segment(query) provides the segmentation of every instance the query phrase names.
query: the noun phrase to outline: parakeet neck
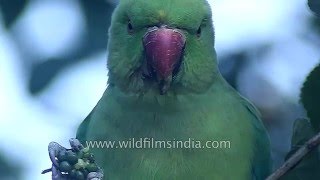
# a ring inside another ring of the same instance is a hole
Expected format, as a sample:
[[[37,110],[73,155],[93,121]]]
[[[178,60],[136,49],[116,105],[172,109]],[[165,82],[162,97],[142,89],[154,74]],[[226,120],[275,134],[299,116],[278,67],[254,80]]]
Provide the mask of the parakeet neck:
[[[199,94],[207,92],[213,85],[219,82],[224,80],[219,71],[215,63],[215,65],[210,68],[204,69],[208,71],[203,71],[198,73],[194,72],[193,76],[189,76],[189,74],[183,72],[188,71],[188,67],[184,66],[184,71],[179,72],[174,78],[167,93],[161,95],[159,91],[159,84],[152,80],[143,78],[140,71],[134,72],[130,75],[128,79],[119,79],[117,75],[113,73],[109,72],[109,78],[108,82],[109,86],[117,89],[121,92],[126,94],[130,94],[138,96],[144,96],[147,94],[151,97],[167,98],[175,95],[194,94]]]
[[[140,108],[139,105],[146,110],[150,108],[150,112],[153,109],[157,111],[178,111],[183,110],[184,112],[190,103],[193,105],[198,102],[201,103],[206,102],[207,97],[213,95],[222,88],[226,87],[226,84],[220,73],[216,73],[211,83],[209,83],[202,87],[197,91],[192,90],[185,87],[181,85],[172,86],[170,90],[162,96],[156,86],[154,87],[150,87],[144,91],[134,92],[125,91],[121,88],[115,85],[109,86],[107,91],[113,98],[118,99],[115,101],[122,102],[123,104],[127,104],[132,107]]]
[[[170,135],[173,137],[186,137],[183,129],[193,127],[194,122],[196,125],[199,121],[199,119],[190,118],[196,114],[200,117],[204,117],[211,113],[212,113],[212,105],[217,106],[218,109],[223,108],[219,106],[220,101],[229,89],[226,85],[224,81],[217,81],[211,85],[206,92],[200,93],[191,93],[186,91],[173,93],[174,92],[169,92],[165,95],[159,95],[158,91],[154,90],[150,90],[142,94],[128,93],[121,91],[117,86],[109,86],[100,102],[105,104],[99,106],[106,109],[101,109],[102,112],[108,115],[108,119],[113,119],[112,123],[120,125],[127,124],[124,128],[128,126],[130,130],[137,132],[136,136],[149,135],[148,132],[156,132],[157,130],[159,136]],[[121,117],[112,117],[115,111],[121,111]],[[162,127],[167,130],[164,132],[158,131],[159,127]],[[113,104],[112,108],[109,104]],[[126,130],[122,132],[126,134]],[[181,124],[185,127],[180,127]]]

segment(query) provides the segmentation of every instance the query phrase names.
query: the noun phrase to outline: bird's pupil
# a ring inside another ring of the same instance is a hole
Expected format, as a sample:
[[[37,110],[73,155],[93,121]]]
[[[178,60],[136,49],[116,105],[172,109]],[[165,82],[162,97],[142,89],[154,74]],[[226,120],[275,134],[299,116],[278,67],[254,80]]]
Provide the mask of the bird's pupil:
[[[133,30],[133,26],[132,26],[131,22],[128,22],[128,28],[129,32]]]
[[[197,31],[197,35],[200,36],[201,34],[201,27],[199,27]]]

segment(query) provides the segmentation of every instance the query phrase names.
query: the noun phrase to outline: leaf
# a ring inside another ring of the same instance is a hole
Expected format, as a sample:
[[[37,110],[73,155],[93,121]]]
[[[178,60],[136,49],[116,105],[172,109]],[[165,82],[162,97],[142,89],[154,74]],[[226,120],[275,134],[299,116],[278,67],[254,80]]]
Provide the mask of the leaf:
[[[28,2],[28,0],[0,0],[0,9],[2,13],[4,21],[5,26],[8,28],[12,25],[19,16],[25,7]]]
[[[308,0],[308,4],[310,9],[318,16],[320,17],[320,1],[318,0]]]
[[[105,50],[107,45],[108,33],[108,29],[111,23],[111,18],[115,5],[107,1],[103,0],[97,0],[91,1],[85,0],[81,0],[80,3],[83,8],[87,24],[87,35],[90,41],[90,42],[85,43],[88,45],[87,49],[99,50]]]
[[[51,59],[44,62],[35,65],[32,69],[30,78],[29,83],[29,92],[34,95],[36,95],[46,88],[54,79],[59,72],[71,62],[65,60],[59,59]]]
[[[104,0],[97,0],[91,1],[85,0],[81,0],[80,3],[83,9],[84,14],[86,19],[86,33],[82,39],[82,43],[76,48],[72,51],[69,51],[65,54],[57,56],[46,61],[42,63],[37,64],[33,66],[30,79],[28,84],[29,92],[33,95],[37,95],[41,93],[59,74],[62,70],[71,66],[81,61],[91,60],[89,58],[85,58],[100,52],[104,52],[107,50],[108,28],[111,22],[111,15],[115,7],[115,5],[111,3]]]
[[[303,158],[302,161],[280,179],[283,180],[319,180],[320,178],[320,158],[319,149],[315,149],[312,151]],[[292,144],[290,152],[289,152],[286,157],[286,161],[288,159],[307,141],[315,135],[316,135],[315,131],[314,131],[310,122],[308,119],[297,119],[294,124],[292,140]]]
[[[315,68],[313,69],[306,79],[301,90],[301,94],[300,97],[304,107],[310,120],[311,124],[316,132],[320,132],[320,64]]]
[[[301,94],[300,97],[305,109],[306,109],[309,119],[297,119],[294,124],[293,133],[291,144],[291,148],[290,152],[286,155],[286,160],[290,158],[293,154],[309,140],[319,132],[320,128],[320,111],[319,113],[320,105],[320,64],[313,69],[306,79],[301,90]],[[313,150],[309,153],[290,171],[281,178],[279,179],[286,180],[302,180],[306,179],[311,180],[316,180],[320,179],[320,152],[318,147]]]
[[[21,179],[24,169],[22,165],[22,164],[18,163],[20,162],[14,159],[16,158],[9,158],[11,157],[1,151],[0,154],[0,179],[8,179],[6,180],[13,179]]]

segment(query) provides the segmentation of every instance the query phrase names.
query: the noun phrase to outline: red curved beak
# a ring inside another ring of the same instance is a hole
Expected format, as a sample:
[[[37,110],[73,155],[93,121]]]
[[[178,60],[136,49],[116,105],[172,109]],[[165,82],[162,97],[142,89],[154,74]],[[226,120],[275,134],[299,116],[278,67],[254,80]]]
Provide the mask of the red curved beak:
[[[164,87],[166,83],[168,85],[171,83],[173,72],[177,65],[179,64],[182,57],[186,39],[185,35],[181,31],[177,29],[171,29],[163,26],[159,28],[155,27],[149,28],[147,32],[143,38],[143,43],[147,59],[147,63],[152,67],[156,74],[157,79],[161,84],[162,80],[164,85],[159,85]],[[162,89],[165,91],[168,89]]]

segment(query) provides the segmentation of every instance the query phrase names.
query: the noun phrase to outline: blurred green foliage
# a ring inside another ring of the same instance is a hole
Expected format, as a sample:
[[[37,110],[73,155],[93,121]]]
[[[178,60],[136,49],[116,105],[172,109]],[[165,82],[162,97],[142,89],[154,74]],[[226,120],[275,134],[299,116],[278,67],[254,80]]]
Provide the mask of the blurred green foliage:
[[[301,147],[310,139],[318,133],[320,132],[320,64],[313,69],[307,77],[302,87],[301,92],[300,98],[303,105],[307,113],[308,119],[297,119],[294,124],[291,146],[291,151],[287,154],[286,159],[288,159]],[[319,146],[308,154],[290,171],[280,179],[287,180],[316,180],[320,179],[320,150]],[[320,18],[320,0],[308,0],[308,4],[311,10]],[[319,31],[320,26],[319,19],[314,19],[314,23]]]
[[[308,75],[304,84],[301,91],[301,101],[303,104],[306,110],[308,116],[313,127],[316,132],[320,131],[320,80],[320,64],[315,68],[314,68],[312,72]]]
[[[281,178],[281,180],[319,180],[320,178],[320,156],[319,149],[315,149],[304,157],[300,163],[290,171]],[[292,155],[301,147],[311,138],[316,134],[309,120],[307,119],[297,119],[294,124],[291,150],[286,157],[286,161]]]
[[[318,0],[308,0],[308,4],[310,8],[316,15],[320,17],[320,1]]]
[[[86,27],[85,34],[80,45],[72,51],[66,53],[66,54],[58,56],[50,57],[50,59],[42,60],[40,62],[29,54],[23,54],[26,67],[31,67],[30,72],[30,79],[28,84],[29,92],[34,95],[41,93],[63,69],[68,67],[83,60],[87,57],[101,51],[106,51],[108,35],[108,28],[110,24],[111,16],[115,5],[112,2],[104,0],[96,0],[92,1],[84,0],[78,0],[82,8],[86,23]],[[0,8],[4,21],[5,27],[9,29],[23,12],[23,11],[30,1],[28,0],[0,0]]]
[[[86,58],[100,52],[106,52],[108,36],[108,28],[110,24],[111,16],[115,5],[109,1],[103,0],[95,0],[91,1],[85,0],[79,0],[80,6],[85,19],[85,33],[81,40],[81,44],[77,44],[78,47],[61,55],[56,55],[47,59],[36,59],[42,57],[36,57],[24,51],[24,45],[18,45],[17,48],[19,48],[17,54],[22,55],[21,64],[26,75],[29,79],[27,83],[28,87],[28,92],[32,95],[38,95],[47,87],[48,87],[62,70],[82,61],[86,60]],[[24,11],[32,0],[0,0],[0,11],[3,22],[8,34],[15,36],[14,31],[12,27],[18,19],[22,17]],[[21,174],[23,169],[10,162],[11,158],[6,158],[0,151],[0,179],[6,180],[15,179],[13,180],[21,179]],[[20,43],[13,38],[16,42],[13,43]],[[18,164],[22,162],[17,162]]]
[[[81,61],[85,60],[85,58],[100,52],[105,52],[107,48],[108,32],[108,28],[110,24],[111,18],[112,13],[115,5],[107,1],[103,0],[97,0],[91,1],[85,0],[81,0],[80,4],[83,10],[84,15],[86,22],[86,32],[82,40],[80,45],[72,51],[68,52],[65,54],[59,56],[51,57],[51,58],[32,65],[29,83],[29,92],[33,95],[37,95],[43,91],[54,79],[61,71]]]
[[[0,0],[0,10],[2,11],[2,15],[4,20],[4,25],[8,28],[12,27],[11,26],[19,16],[25,7],[28,1],[26,0]]]
[[[0,153],[0,179],[3,180],[17,180],[21,179],[22,175],[22,166],[21,168],[19,164],[18,166],[18,162],[12,162],[12,159],[5,157]]]
[[[313,69],[307,77],[302,87],[301,92],[300,98],[303,105],[307,113],[308,119],[297,119],[294,124],[292,139],[291,144],[291,148],[290,152],[286,155],[286,160],[290,158],[295,152],[320,131],[320,64]],[[283,180],[316,180],[320,179],[320,150],[319,146],[308,154],[290,171],[281,178]],[[320,0],[308,0],[308,4],[310,8],[316,15],[320,17]],[[319,19],[315,18],[313,21],[317,28],[315,28],[319,30]]]
[[[301,147],[310,139],[318,133],[316,132],[320,132],[320,79],[320,64],[314,68],[308,76],[301,90],[301,101],[307,113],[309,119],[297,119],[294,124],[291,146],[291,151],[287,154],[286,159],[288,159]],[[281,179],[288,180],[306,180],[304,179],[312,180],[316,180],[320,179],[320,152],[318,147],[305,156],[301,161],[294,169],[290,171]]]

